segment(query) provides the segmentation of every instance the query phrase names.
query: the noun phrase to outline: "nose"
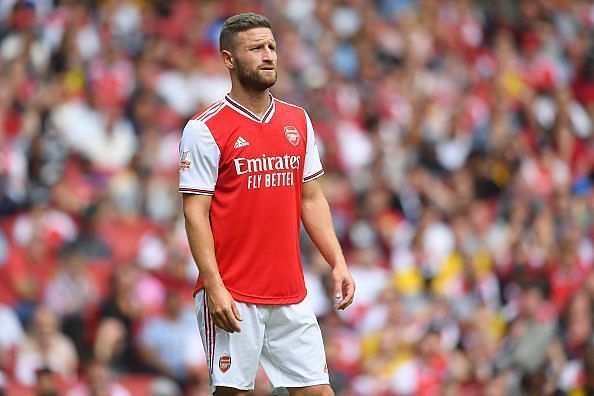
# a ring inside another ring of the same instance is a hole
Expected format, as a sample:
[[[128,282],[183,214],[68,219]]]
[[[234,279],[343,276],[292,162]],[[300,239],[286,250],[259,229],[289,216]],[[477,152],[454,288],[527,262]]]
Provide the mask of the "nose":
[[[275,58],[276,54],[273,50],[267,47],[266,47],[263,52],[263,60],[273,62]]]

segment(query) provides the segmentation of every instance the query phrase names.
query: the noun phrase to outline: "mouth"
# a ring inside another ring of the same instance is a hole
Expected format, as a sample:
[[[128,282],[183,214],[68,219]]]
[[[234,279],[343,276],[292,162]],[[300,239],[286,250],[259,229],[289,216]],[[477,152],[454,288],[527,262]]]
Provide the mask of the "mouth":
[[[260,70],[265,71],[274,71],[276,70],[274,66],[264,66],[260,68]]]

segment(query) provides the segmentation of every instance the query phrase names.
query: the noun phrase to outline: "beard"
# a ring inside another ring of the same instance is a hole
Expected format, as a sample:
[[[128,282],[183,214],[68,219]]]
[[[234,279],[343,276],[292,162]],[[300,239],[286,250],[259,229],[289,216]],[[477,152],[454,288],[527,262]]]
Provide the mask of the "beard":
[[[255,91],[263,91],[271,87],[276,83],[277,77],[277,73],[275,68],[273,75],[261,75],[257,69],[250,69],[236,59],[235,61],[236,67],[237,76],[242,85],[246,87],[247,89]]]

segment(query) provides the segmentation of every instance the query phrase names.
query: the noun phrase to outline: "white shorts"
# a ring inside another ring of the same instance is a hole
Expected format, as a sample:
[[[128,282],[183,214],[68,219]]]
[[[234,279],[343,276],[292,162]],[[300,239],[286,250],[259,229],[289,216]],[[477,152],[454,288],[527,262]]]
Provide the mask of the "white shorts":
[[[215,326],[208,312],[203,289],[195,295],[195,305],[198,323],[209,369],[212,393],[218,387],[227,387],[243,390],[253,389],[259,362],[261,364],[274,388],[302,387],[329,383],[326,360],[321,332],[314,313],[307,300],[291,305],[260,305],[236,302],[242,318],[240,323],[241,333],[229,333]]]

